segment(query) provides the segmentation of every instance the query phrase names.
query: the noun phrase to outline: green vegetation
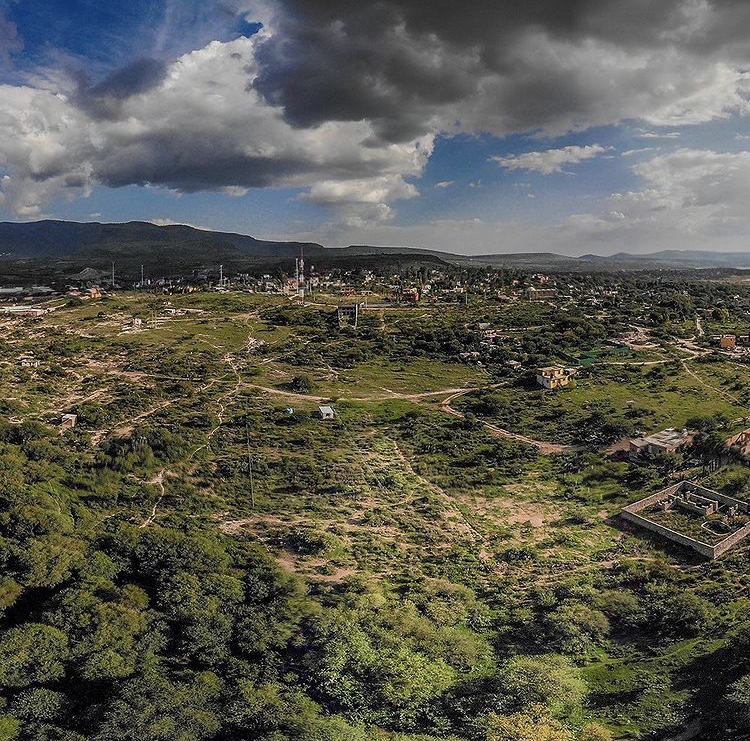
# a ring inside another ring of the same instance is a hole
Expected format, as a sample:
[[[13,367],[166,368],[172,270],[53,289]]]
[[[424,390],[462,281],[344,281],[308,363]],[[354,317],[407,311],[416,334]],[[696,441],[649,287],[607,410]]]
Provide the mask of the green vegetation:
[[[683,340],[695,312],[720,297],[737,326],[744,320],[736,287],[700,281],[665,286],[640,278],[577,277],[568,282],[583,295],[616,281],[619,293],[592,309],[472,296],[468,306],[370,307],[356,328],[338,325],[334,303],[302,307],[283,297],[239,293],[123,294],[95,303],[56,301],[57,310],[38,318],[4,318],[0,378],[0,739],[23,741],[137,740],[382,741],[594,741],[668,738],[696,723],[704,739],[742,739],[750,730],[750,637],[747,547],[709,564],[650,534],[634,532],[615,517],[622,507],[680,477],[699,474],[706,485],[741,498],[750,496],[749,469],[721,456],[723,439],[748,425],[747,365]],[[632,434],[688,425],[701,433],[693,450],[632,465],[607,450]],[[569,388],[552,393],[535,386],[535,367],[589,358]],[[634,322],[642,323],[653,348],[620,350],[615,347]],[[62,431],[61,414],[78,414],[76,427]],[[334,421],[319,418],[322,403],[335,407]],[[38,365],[20,363],[31,352]]]

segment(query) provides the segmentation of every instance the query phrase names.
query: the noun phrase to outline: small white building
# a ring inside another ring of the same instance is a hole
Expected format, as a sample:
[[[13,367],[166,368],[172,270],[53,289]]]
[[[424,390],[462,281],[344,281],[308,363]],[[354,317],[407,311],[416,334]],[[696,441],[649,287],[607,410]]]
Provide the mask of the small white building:
[[[63,429],[69,429],[75,427],[77,423],[77,414],[68,413],[63,415],[61,419],[61,425]]]
[[[322,420],[333,420],[335,417],[335,413],[334,409],[330,406],[320,406],[319,411]]]

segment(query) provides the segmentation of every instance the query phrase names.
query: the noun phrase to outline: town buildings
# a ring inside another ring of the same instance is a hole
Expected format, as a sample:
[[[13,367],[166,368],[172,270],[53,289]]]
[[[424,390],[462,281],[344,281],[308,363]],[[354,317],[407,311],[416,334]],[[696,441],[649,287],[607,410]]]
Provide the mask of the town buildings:
[[[747,429],[727,439],[726,442],[727,446],[731,452],[738,456],[743,463],[750,463],[750,429]]]
[[[531,286],[526,288],[524,292],[526,298],[532,301],[553,299],[557,297],[558,293],[557,288],[538,288]]]

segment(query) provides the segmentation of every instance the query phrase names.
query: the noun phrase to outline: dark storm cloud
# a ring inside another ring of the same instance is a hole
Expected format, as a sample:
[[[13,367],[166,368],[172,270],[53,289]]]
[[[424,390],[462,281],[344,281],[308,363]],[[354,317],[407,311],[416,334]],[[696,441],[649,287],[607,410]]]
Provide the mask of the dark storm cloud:
[[[253,74],[255,39],[243,37],[227,43],[216,42],[172,62],[166,71],[158,64],[144,61],[122,70],[95,86],[79,82],[75,96],[29,86],[5,86],[0,114],[0,162],[6,163],[11,177],[2,181],[2,196],[6,205],[25,218],[39,215],[39,204],[69,189],[88,191],[98,183],[114,188],[133,184],[161,186],[184,192],[223,190],[236,195],[248,188],[283,187],[315,188],[308,198],[329,205],[343,204],[354,219],[353,203],[361,203],[366,211],[388,217],[390,199],[414,197],[416,190],[403,179],[421,174],[432,148],[431,136],[401,145],[390,145],[378,140],[368,122],[333,123],[314,129],[293,129],[252,90],[246,90],[248,76]]]
[[[214,133],[181,135],[179,131],[170,131],[162,134],[144,136],[125,147],[110,152],[98,165],[98,178],[103,184],[113,187],[132,185],[160,184],[187,193],[228,187],[261,188],[277,184],[281,172],[302,174],[311,169],[310,163],[301,158],[249,156],[238,141],[218,138]]]
[[[678,65],[705,57],[712,59],[750,33],[750,8],[737,0],[717,0],[711,3],[690,0],[476,0],[467,4],[448,0],[383,0],[371,3],[355,3],[348,0],[281,0],[282,13],[276,19],[275,32],[260,49],[261,73],[253,84],[271,103],[283,106],[288,121],[303,128],[329,120],[371,120],[384,139],[403,140],[426,130],[436,116],[445,122],[452,105],[468,120],[465,128],[481,128],[499,133],[538,127],[581,127],[649,113],[668,97],[674,71],[678,93],[683,86]],[[608,64],[605,56],[622,57],[622,70]],[[542,38],[548,45],[537,55],[533,47]],[[732,57],[747,56],[747,50],[734,50]],[[624,96],[630,96],[631,106],[622,104]],[[597,54],[604,62],[598,70]],[[638,77],[639,66],[647,73]]]
[[[163,62],[155,59],[141,58],[118,70],[88,91],[92,97],[112,97],[121,99],[147,91],[161,83],[165,76],[167,68]]]
[[[165,78],[167,71],[167,65],[159,60],[148,58],[141,58],[114,72],[96,85],[91,86],[84,75],[78,75],[80,80],[76,97],[77,104],[95,118],[116,118],[120,111],[120,102],[134,95],[147,92],[158,86]]]

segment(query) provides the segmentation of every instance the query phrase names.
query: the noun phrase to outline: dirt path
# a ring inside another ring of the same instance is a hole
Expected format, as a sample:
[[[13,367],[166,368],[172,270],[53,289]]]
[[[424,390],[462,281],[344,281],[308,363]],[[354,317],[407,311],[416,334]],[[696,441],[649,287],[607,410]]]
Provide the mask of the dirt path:
[[[489,388],[494,388],[504,385],[500,383],[479,387],[457,388],[450,388],[426,392],[407,394],[396,392],[386,388],[387,395],[374,394],[361,397],[340,398],[344,401],[362,402],[373,401],[384,401],[392,399],[399,399],[417,402],[427,398],[448,395],[440,404],[441,411],[459,418],[465,418],[464,414],[450,405],[452,401],[467,394]],[[538,448],[544,454],[557,454],[573,452],[584,450],[586,446],[578,446],[563,444],[557,444],[533,439],[504,429],[483,420],[482,424],[494,435],[520,441]],[[313,401],[319,403],[331,398],[322,396],[306,394],[298,394],[281,390],[276,388],[247,383],[243,385],[276,395],[301,400]]]
[[[744,407],[745,405],[736,397],[731,394],[710,384],[705,381],[688,367],[687,362],[683,359],[682,364],[685,371],[703,386],[713,392],[724,397],[733,403]]]
[[[486,421],[482,421],[483,425],[496,436],[512,439],[537,447],[542,454],[557,454],[575,452],[585,449],[585,446],[577,446],[551,443],[543,441],[535,440],[526,436],[506,430]],[[441,402],[441,410],[448,414],[461,418],[465,418],[465,414],[451,406],[451,402],[477,389],[467,389],[454,392]]]
[[[413,477],[425,488],[431,491],[446,502],[452,511],[456,513],[465,526],[480,540],[484,543],[486,539],[461,509],[457,502],[443,489],[431,481],[415,471],[411,462],[399,446],[395,440],[390,440],[394,448],[394,451],[398,461],[406,472]],[[408,503],[408,499],[398,505],[401,506]]]
[[[149,483],[158,485],[160,489],[160,495],[154,504],[150,516],[139,525],[139,528],[144,528],[153,523],[157,515],[158,507],[165,495],[164,478],[167,469],[162,469]]]
[[[453,393],[460,394],[478,391],[499,385],[495,384],[490,386],[481,386],[466,388],[451,388],[408,394],[381,387],[385,394],[370,394],[365,396],[351,397],[336,397],[342,401],[360,402],[385,401],[393,399],[399,399],[409,401],[415,401],[431,397],[437,397]],[[284,390],[279,388],[244,382],[243,386],[266,392],[267,393],[288,398],[318,402],[326,401],[332,399],[331,395],[326,396],[309,394],[302,394]]]

